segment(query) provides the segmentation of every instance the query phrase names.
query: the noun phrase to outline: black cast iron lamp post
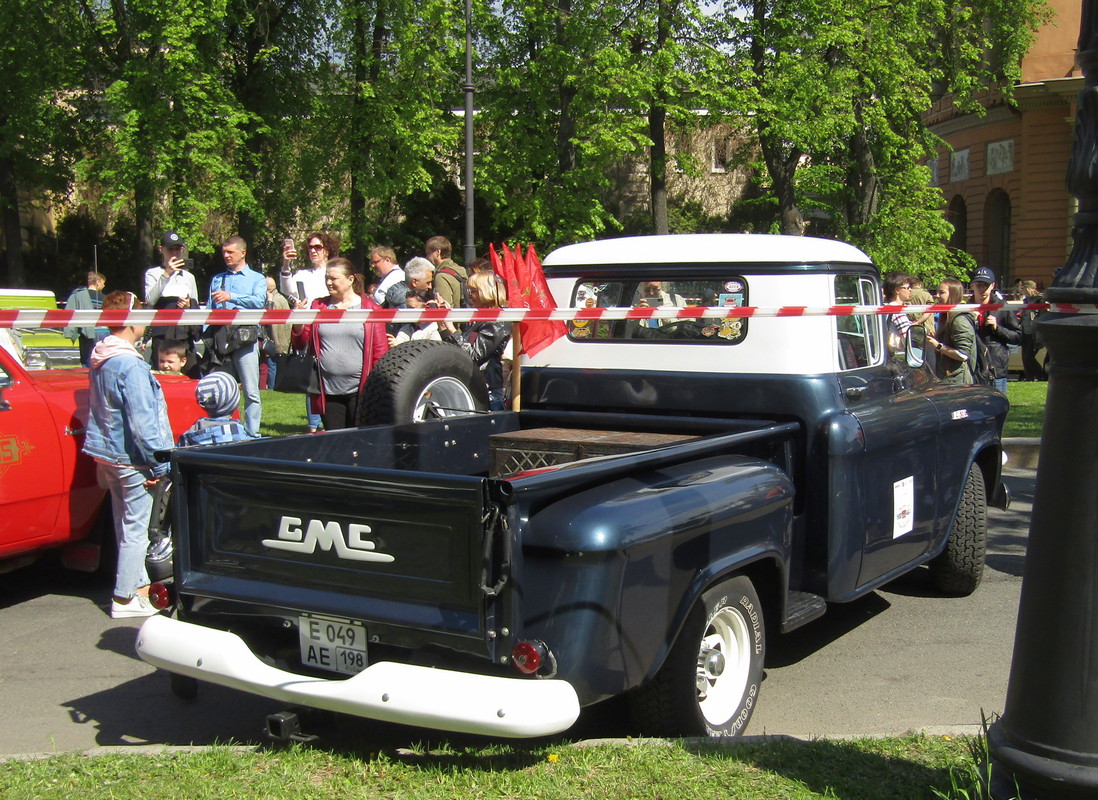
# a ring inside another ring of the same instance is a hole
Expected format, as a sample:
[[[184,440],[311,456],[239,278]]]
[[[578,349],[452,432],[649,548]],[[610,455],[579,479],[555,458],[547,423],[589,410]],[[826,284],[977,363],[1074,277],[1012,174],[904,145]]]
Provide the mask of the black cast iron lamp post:
[[[1011,670],[1003,716],[989,731],[993,797],[1004,799],[1020,794],[1024,798],[1098,798],[1098,314],[1050,314],[1037,323],[1038,332],[1051,357],[1046,411]],[[1083,0],[1078,59],[1086,82],[1078,100],[1074,144],[1068,172],[1068,190],[1079,199],[1079,210],[1074,219],[1072,253],[1045,296],[1050,303],[1098,303],[1098,8],[1092,0]]]

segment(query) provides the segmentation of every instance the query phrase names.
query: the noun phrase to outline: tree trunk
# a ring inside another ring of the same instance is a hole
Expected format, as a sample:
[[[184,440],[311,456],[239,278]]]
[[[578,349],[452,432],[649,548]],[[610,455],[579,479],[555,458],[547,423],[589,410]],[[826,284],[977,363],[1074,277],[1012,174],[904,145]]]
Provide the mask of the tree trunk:
[[[364,274],[368,274],[365,259],[369,236],[367,220],[367,194],[365,188],[372,159],[372,143],[365,120],[370,111],[362,86],[379,81],[385,35],[385,16],[382,3],[378,3],[371,34],[367,36],[367,17],[366,4],[359,1],[355,19],[353,51],[355,60],[354,67],[355,82],[352,103],[352,129],[350,140],[354,151],[351,158],[349,210],[351,247],[344,254],[356,264],[363,265]]]
[[[573,87],[566,85],[562,82],[559,88],[560,112],[560,120],[557,135],[558,163],[559,175],[566,175],[576,168],[576,150],[574,142],[576,134],[576,123],[572,112],[571,105],[577,94],[577,90]],[[564,27],[565,20],[571,13],[571,0],[559,0],[556,24],[560,41],[566,41]]]
[[[0,158],[0,213],[7,257],[7,285],[16,288],[25,287],[22,228],[20,223],[17,185],[15,180],[13,160],[9,157]]]
[[[667,191],[667,158],[665,136],[666,109],[662,106],[653,106],[649,113],[649,135],[652,141],[650,160],[650,201],[654,234],[669,234],[668,200]]]
[[[649,135],[652,142],[650,157],[650,203],[652,215],[653,233],[658,234],[669,234],[667,183],[666,118],[665,94],[661,85],[655,92],[649,113]],[[659,0],[657,7],[657,22],[655,50],[658,54],[664,49],[669,35],[670,13],[667,0]]]
[[[145,268],[158,261],[154,257],[155,238],[153,228],[153,211],[156,198],[151,180],[137,178],[134,189],[134,197],[135,235],[133,257],[133,262],[130,267],[138,276],[142,275]],[[120,284],[129,276],[107,276]]]

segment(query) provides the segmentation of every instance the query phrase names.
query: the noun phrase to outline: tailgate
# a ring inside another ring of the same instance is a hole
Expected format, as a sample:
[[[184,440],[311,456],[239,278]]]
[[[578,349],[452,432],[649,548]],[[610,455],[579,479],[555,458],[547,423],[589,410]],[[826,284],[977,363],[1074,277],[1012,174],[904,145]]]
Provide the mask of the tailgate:
[[[481,589],[485,542],[486,478],[409,472],[241,457],[216,450],[178,451],[173,460],[177,588],[185,613],[262,614],[261,608],[308,612],[363,621],[386,641],[414,640],[485,655],[487,600]]]

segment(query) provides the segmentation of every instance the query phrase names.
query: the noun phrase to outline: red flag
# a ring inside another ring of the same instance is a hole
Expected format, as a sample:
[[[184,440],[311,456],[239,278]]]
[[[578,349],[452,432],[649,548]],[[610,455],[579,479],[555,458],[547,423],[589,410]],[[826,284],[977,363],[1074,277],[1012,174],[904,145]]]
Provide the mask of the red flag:
[[[523,307],[521,292],[521,285],[519,276],[516,271],[513,255],[505,243],[501,246],[503,250],[503,258],[501,262],[499,256],[495,254],[494,248],[490,248],[490,256],[494,256],[496,260],[493,265],[498,275],[503,278],[506,284],[508,297],[508,307]]]
[[[525,294],[523,306],[533,309],[554,309],[556,306],[548,287],[539,259],[532,244],[528,246],[525,262],[521,260],[520,250],[516,247],[516,254],[523,266],[524,278],[522,284]],[[521,322],[523,351],[529,356],[534,356],[567,333],[565,322],[558,320]]]

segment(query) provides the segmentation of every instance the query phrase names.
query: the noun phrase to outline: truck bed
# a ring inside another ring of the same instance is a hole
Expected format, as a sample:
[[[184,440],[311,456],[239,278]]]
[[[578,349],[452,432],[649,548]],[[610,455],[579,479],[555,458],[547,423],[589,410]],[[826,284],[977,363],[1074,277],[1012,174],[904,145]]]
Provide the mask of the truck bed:
[[[405,426],[382,426],[174,451],[173,529],[187,534],[176,538],[176,585],[182,617],[237,632],[275,665],[300,670],[298,632],[310,616],[364,622],[373,648],[395,648],[405,654],[438,647],[483,662],[499,663],[493,631],[515,624],[514,597],[506,590],[521,541],[521,520],[547,501],[630,473],[714,455],[749,454],[777,461],[789,458],[795,423],[540,412],[494,414]],[[493,477],[492,462],[503,463],[523,446],[538,459],[533,468],[507,468]]]

